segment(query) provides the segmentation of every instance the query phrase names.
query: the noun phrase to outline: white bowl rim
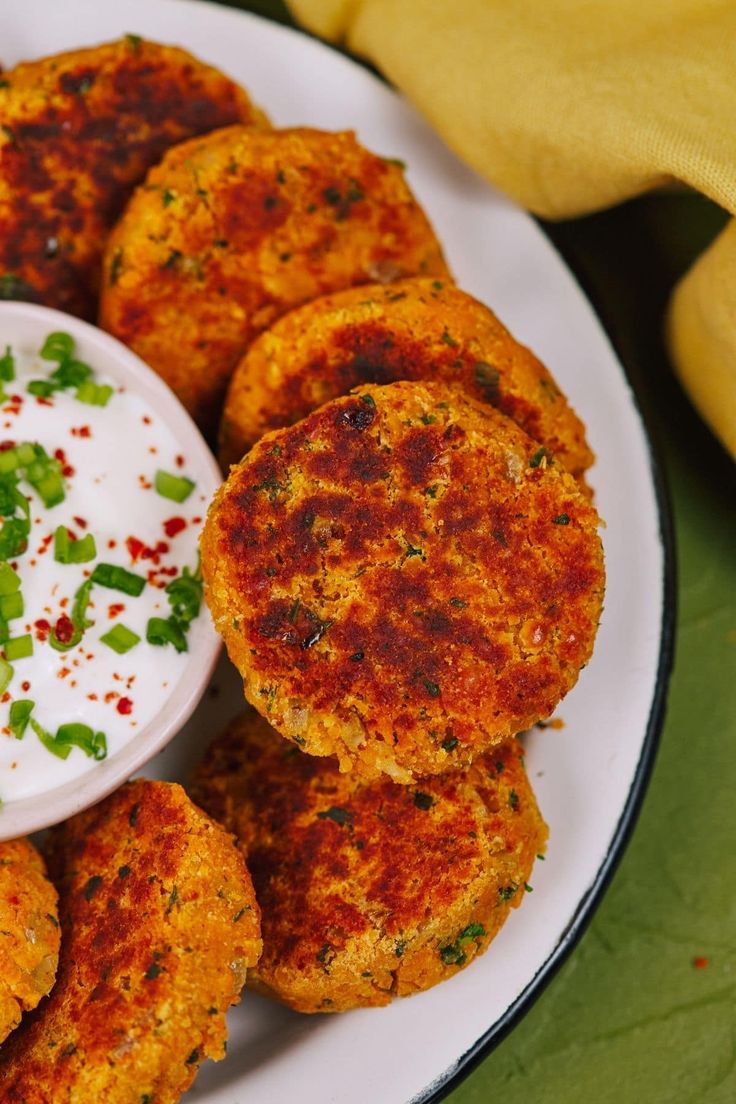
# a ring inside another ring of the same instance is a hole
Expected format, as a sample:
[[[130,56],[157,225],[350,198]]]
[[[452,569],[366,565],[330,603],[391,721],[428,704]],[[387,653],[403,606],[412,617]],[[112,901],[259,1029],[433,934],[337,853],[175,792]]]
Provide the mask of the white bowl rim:
[[[199,623],[190,638],[192,645],[181,677],[159,712],[120,750],[79,777],[38,794],[8,802],[0,807],[0,841],[29,834],[63,821],[106,797],[162,750],[184,725],[206,690],[221,649],[221,641],[208,619],[205,606]],[[40,334],[61,330],[69,332],[88,349],[83,355],[105,364],[105,374],[139,394],[167,424],[177,440],[185,442],[198,475],[198,480],[209,500],[223,480],[215,459],[195,423],[173,392],[149,366],[121,342],[92,324],[52,308],[20,301],[2,301],[0,305],[0,339],[4,323],[37,324]]]

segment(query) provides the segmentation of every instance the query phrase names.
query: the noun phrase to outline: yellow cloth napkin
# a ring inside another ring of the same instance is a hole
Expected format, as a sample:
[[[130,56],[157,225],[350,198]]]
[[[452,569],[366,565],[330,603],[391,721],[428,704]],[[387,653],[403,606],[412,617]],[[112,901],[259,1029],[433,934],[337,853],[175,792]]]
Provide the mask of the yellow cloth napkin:
[[[588,213],[665,184],[681,182],[702,192],[732,212],[736,212],[736,2],[730,0],[381,0],[288,0],[295,16],[311,30],[369,58],[413,101],[456,153],[494,184],[540,216],[559,218]],[[732,222],[683,279],[673,298],[668,324],[671,354],[683,383],[701,413],[732,454],[736,455],[736,229]]]

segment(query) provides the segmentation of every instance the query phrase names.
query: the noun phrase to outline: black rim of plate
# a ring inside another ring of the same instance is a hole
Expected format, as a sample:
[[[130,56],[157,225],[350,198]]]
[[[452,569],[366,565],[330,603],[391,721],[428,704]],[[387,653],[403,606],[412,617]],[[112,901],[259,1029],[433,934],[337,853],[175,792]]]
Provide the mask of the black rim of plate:
[[[651,704],[640,755],[625,804],[605,856],[593,881],[577,906],[553,951],[525,988],[503,1014],[446,1072],[413,1098],[408,1104],[439,1104],[496,1048],[529,1011],[567,959],[585,932],[604,896],[629,843],[641,810],[653,769],[666,714],[667,698],[673,664],[677,607],[677,575],[673,515],[660,447],[640,403],[633,381],[633,368],[616,349],[617,358],[622,366],[649,453],[650,472],[656,499],[663,563],[660,647]],[[582,292],[595,311],[598,320],[615,348],[610,328],[603,324],[601,309],[578,273],[573,272]],[[559,251],[547,235],[550,246]],[[570,264],[563,258],[570,272]]]

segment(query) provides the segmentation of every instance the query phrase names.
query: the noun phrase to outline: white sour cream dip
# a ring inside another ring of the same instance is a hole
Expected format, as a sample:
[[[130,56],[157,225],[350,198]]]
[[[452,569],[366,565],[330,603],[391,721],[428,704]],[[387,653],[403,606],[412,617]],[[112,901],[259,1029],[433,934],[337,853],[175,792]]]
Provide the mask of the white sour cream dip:
[[[29,723],[19,740],[8,727],[12,703],[33,700],[33,720],[53,736],[61,725],[79,723],[105,735],[108,756],[112,756],[159,712],[186,667],[188,654],[169,644],[157,645],[145,640],[149,618],[168,618],[172,611],[164,586],[187,569],[197,568],[197,542],[206,507],[206,496],[196,484],[183,503],[164,497],[153,487],[157,470],[194,480],[185,447],[138,395],[117,387],[104,407],[77,400],[73,387],[44,397],[27,392],[29,381],[48,378],[56,365],[23,348],[11,347],[16,378],[3,383],[6,397],[0,408],[0,450],[26,442],[38,443],[60,463],[65,493],[64,501],[49,507],[22,477],[17,487],[29,501],[31,526],[27,550],[9,560],[20,579],[24,608],[22,615],[8,622],[10,639],[31,635],[34,654],[11,660],[13,675],[0,699],[0,798],[4,803],[48,791],[95,768],[96,760],[74,745],[65,760],[50,752]],[[146,585],[137,597],[95,583],[86,612],[91,623],[76,646],[65,652],[53,649],[49,636],[64,637],[76,592],[100,563],[118,566],[145,578]],[[56,562],[54,533],[62,525],[78,540],[92,533],[96,547],[96,558],[82,564]],[[118,654],[100,639],[118,624],[141,638],[126,654]],[[96,385],[107,385],[103,364],[91,364]]]

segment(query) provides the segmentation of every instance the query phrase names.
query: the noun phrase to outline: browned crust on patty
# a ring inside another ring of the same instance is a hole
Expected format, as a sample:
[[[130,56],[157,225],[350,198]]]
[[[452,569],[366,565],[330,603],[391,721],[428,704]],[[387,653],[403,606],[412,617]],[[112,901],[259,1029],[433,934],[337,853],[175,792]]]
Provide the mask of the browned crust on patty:
[[[29,299],[89,318],[94,314],[101,255],[107,233],[119,214],[130,191],[169,146],[194,135],[234,123],[264,123],[264,116],[254,108],[245,92],[223,74],[180,49],[128,36],[118,41],[20,64],[3,75],[0,91],[0,298]]]
[[[203,1059],[224,1057],[226,1010],[238,999],[248,968],[254,965],[261,950],[259,916],[250,878],[232,838],[191,802],[179,785],[141,780],[126,785],[109,798],[51,833],[48,864],[58,887],[63,941],[58,981],[47,1003],[9,1041],[0,1061],[0,1098],[9,1104],[71,1104],[89,1100],[105,1104],[139,1104],[144,1098],[159,1104],[173,1104],[191,1083]]]
[[[516,740],[477,760],[468,772],[421,780],[415,787],[398,786],[385,777],[368,783],[355,774],[341,774],[335,759],[315,759],[288,748],[256,713],[238,718],[212,746],[193,783],[197,799],[239,837],[250,867],[262,912],[264,952],[249,978],[250,986],[303,1012],[331,1011],[388,1003],[392,996],[405,996],[430,987],[451,976],[485,950],[506,919],[511,907],[521,904],[536,854],[544,849],[547,833],[524,769],[522,747]]]
[[[371,774],[382,769],[400,781],[453,768],[551,713],[590,657],[601,608],[604,579],[597,515],[569,474],[503,414],[444,384],[405,383],[365,387],[352,396],[334,400],[293,427],[267,435],[230,474],[210,508],[201,543],[205,593],[217,627],[244,679],[245,696],[283,734],[314,755],[337,754],[342,766]]]
[[[0,843],[0,1042],[19,1025],[23,1012],[34,1008],[51,989],[56,975],[59,953],[60,936],[57,909],[57,893],[47,876],[42,858],[29,840],[24,838]]]
[[[331,133],[307,128],[266,132],[234,127],[184,144],[168,153],[135,194],[107,246],[100,323],[136,351],[163,376],[203,428],[215,430],[229,377],[250,341],[285,312],[306,301],[340,288],[420,273],[444,276],[447,270],[431,227],[396,165],[360,147],[352,132]]]
[[[388,286],[376,285],[352,289],[314,301],[285,316],[250,346],[231,379],[221,426],[221,459],[224,466],[239,459],[265,432],[294,423],[325,402],[364,383],[387,383],[399,380],[441,380],[462,386],[472,397],[497,407],[547,449],[577,478],[594,462],[583,426],[545,366],[529,350],[517,342],[489,308],[452,284],[438,279],[415,278]]]

